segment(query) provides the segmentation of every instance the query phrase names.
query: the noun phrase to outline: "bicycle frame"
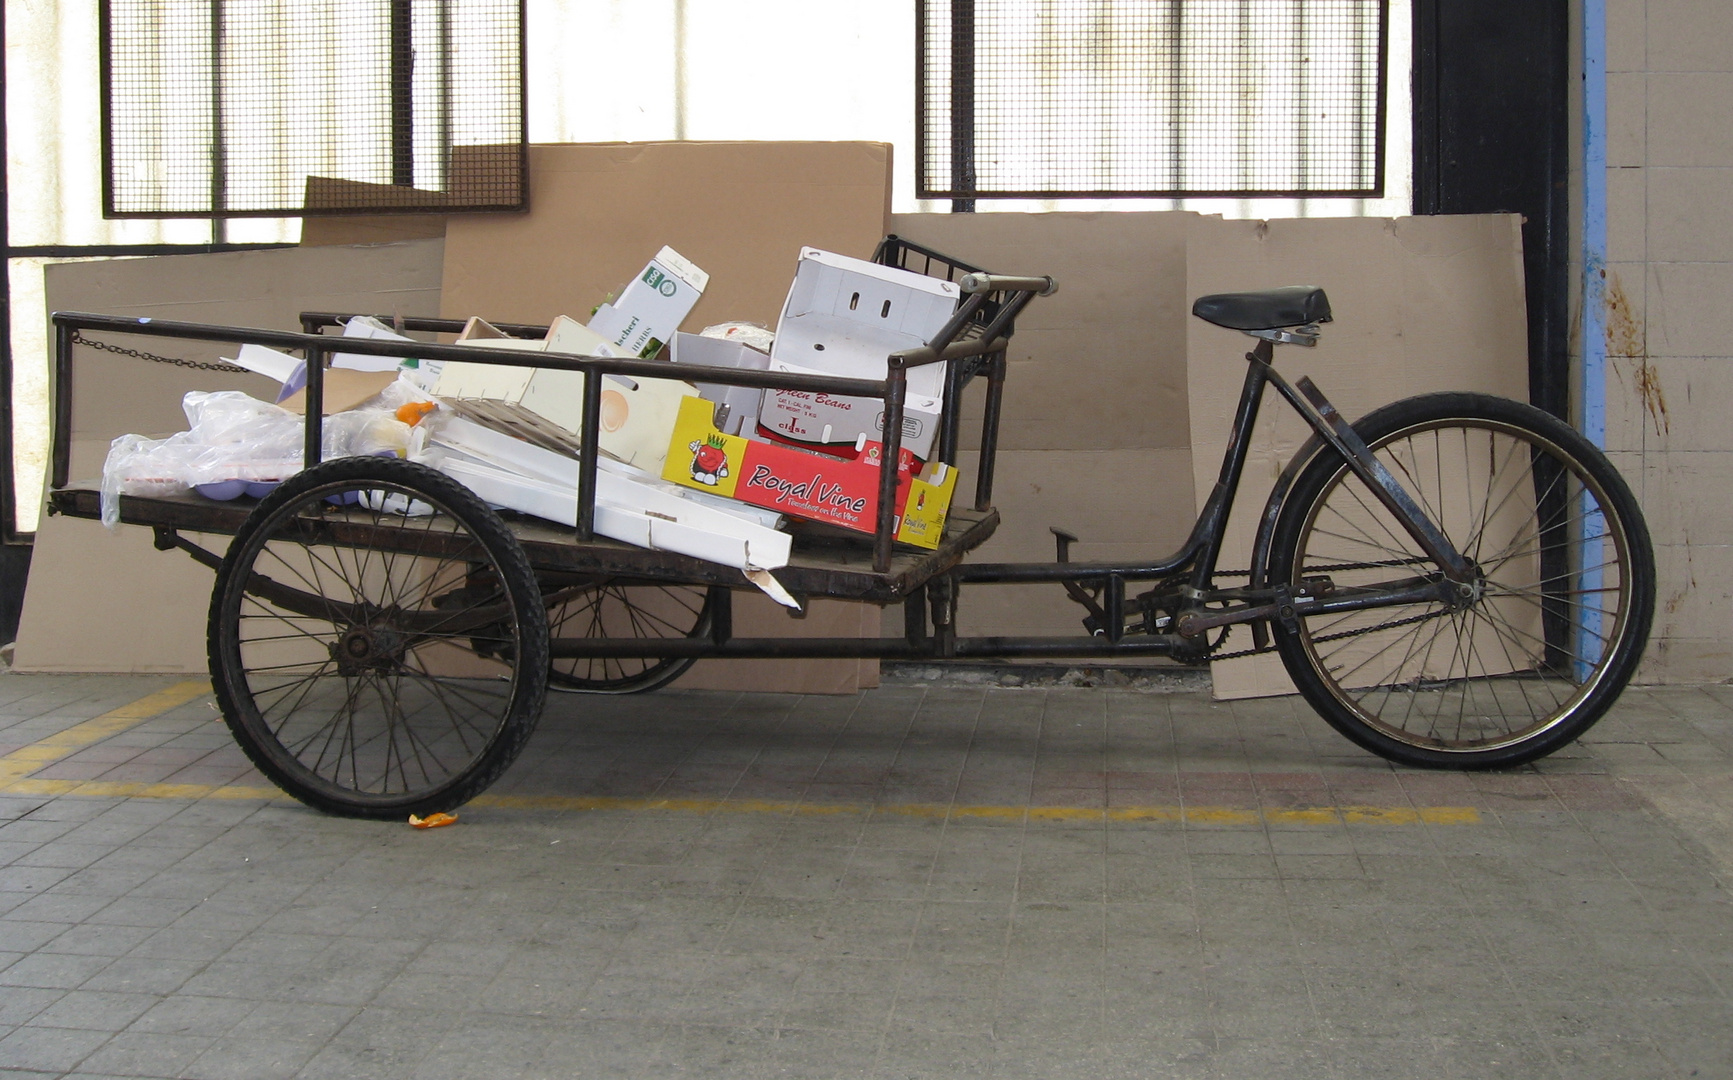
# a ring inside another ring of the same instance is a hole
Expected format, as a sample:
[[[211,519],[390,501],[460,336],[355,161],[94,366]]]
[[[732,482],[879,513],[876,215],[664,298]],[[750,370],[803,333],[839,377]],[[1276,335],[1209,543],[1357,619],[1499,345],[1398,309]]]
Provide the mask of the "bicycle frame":
[[[710,584],[711,630],[700,637],[553,640],[551,657],[908,658],[1154,655],[1199,660],[1209,655],[1208,631],[1250,622],[1259,648],[1267,644],[1268,623],[1296,624],[1296,604],[1310,616],[1433,600],[1453,605],[1472,592],[1477,567],[1462,556],[1309,378],[1290,384],[1271,364],[1276,341],[1311,342],[1283,331],[1258,331],[1218,479],[1182,547],[1164,558],[1134,563],[1072,563],[1067,558],[1071,537],[1059,532],[1058,559],[1050,563],[957,563],[903,594],[904,635],[891,638],[734,638],[730,586]],[[1442,572],[1322,595],[1308,585],[1265,587],[1273,531],[1287,491],[1304,466],[1322,452],[1338,455]],[[905,367],[946,361],[949,402],[977,374],[988,375],[976,508],[988,510],[1005,362],[1003,330],[1029,297],[1031,279],[1004,279],[1025,289],[995,312],[982,314],[986,330],[972,342],[950,342],[980,309],[984,294],[970,298],[940,337],[945,344],[893,355],[887,380],[877,381],[689,367],[687,377],[735,385],[796,386],[834,393],[879,396],[885,400],[888,453],[898,446]],[[523,353],[361,339],[332,339],[316,332],[339,319],[330,313],[305,313],[300,334],[57,312],[53,487],[64,487],[69,459],[71,350],[77,328],[202,340],[247,340],[306,351],[309,399],[320,401],[322,357],[336,351],[522,365]],[[1217,562],[1266,387],[1271,385],[1310,425],[1314,433],[1277,481],[1260,518],[1247,587],[1216,588]],[[959,637],[955,623],[958,593],[965,584],[1059,584],[1088,611],[1085,637]],[[599,378],[586,380],[577,539],[589,540],[593,506]],[[535,357],[536,366],[651,377],[667,375],[659,362],[543,355]],[[1163,582],[1179,598],[1159,620],[1144,596],[1145,627],[1128,634],[1126,585],[1138,581]],[[892,500],[882,496],[872,559],[877,570],[889,565]],[[220,560],[180,537],[172,526],[157,527],[158,548],[181,547],[211,566]],[[955,407],[944,418],[938,456],[953,465],[959,441]],[[309,465],[319,457],[320,410],[308,408],[306,447]],[[451,331],[460,325],[446,320],[406,320],[409,329]],[[529,333],[541,328],[511,326],[506,331]],[[643,582],[664,585],[674,576]]]
[[[1246,357],[1249,367],[1217,481],[1182,548],[1164,558],[1140,563],[1073,563],[1064,558],[1072,537],[1058,532],[1060,559],[1051,563],[964,563],[928,582],[904,599],[905,631],[903,638],[733,638],[729,589],[712,589],[712,630],[706,638],[600,641],[593,639],[554,640],[550,654],[556,658],[607,657],[903,658],[1083,656],[1119,654],[1201,657],[1209,652],[1201,637],[1212,628],[1252,622],[1262,646],[1268,621],[1294,622],[1296,603],[1304,603],[1308,614],[1327,614],[1430,600],[1452,602],[1475,571],[1308,377],[1292,385],[1272,367],[1273,339],[1265,336]],[[1299,469],[1321,451],[1339,454],[1444,572],[1439,580],[1418,577],[1336,598],[1292,593],[1284,587],[1262,589],[1270,542],[1281,501]],[[1213,588],[1230,509],[1240,482],[1258,412],[1268,384],[1295,408],[1315,433],[1278,482],[1261,518],[1251,587],[1232,590]],[[998,584],[1059,583],[1091,612],[1094,633],[1087,637],[961,637],[955,633],[957,594],[965,583]],[[1173,620],[1172,633],[1126,635],[1126,583],[1169,579],[1186,572],[1188,609]],[[1098,583],[1099,602],[1083,590],[1086,583]],[[1236,606],[1211,610],[1205,604],[1240,601]]]

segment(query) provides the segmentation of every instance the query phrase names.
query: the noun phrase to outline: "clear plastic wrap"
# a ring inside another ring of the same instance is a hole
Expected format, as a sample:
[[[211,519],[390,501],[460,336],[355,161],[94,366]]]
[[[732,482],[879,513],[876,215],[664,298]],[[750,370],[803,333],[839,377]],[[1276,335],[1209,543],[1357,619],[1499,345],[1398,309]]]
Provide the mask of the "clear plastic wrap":
[[[101,488],[101,520],[111,528],[118,524],[118,496],[169,496],[193,490],[220,501],[246,495],[258,497],[302,468],[305,417],[237,391],[189,392],[182,400],[190,429],[160,440],[128,434],[113,441],[105,463]],[[408,403],[428,401],[427,394],[406,381],[398,380],[365,407],[323,418],[322,459],[376,455],[405,456],[413,428],[397,418],[396,410]]]

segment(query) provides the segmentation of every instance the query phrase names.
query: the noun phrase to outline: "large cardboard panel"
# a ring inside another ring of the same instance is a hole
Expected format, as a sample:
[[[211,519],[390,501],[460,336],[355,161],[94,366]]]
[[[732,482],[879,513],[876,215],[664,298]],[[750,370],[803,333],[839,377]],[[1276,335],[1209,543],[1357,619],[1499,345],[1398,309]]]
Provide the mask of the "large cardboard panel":
[[[887,227],[892,149],[887,144],[852,142],[671,142],[539,145],[530,147],[531,209],[528,214],[465,215],[448,221],[442,313],[450,317],[480,316],[491,321],[546,322],[563,313],[584,320],[595,305],[622,288],[665,243],[709,273],[711,282],[684,327],[692,331],[720,321],[749,320],[774,327],[803,245],[867,258]]]
[[[15,655],[16,670],[40,672],[200,673],[207,668],[204,636],[214,573],[178,552],[157,552],[150,530],[125,526],[112,533],[96,522],[45,515],[39,523]],[[191,541],[219,553],[227,549],[227,537],[186,534]]]
[[[442,242],[424,240],[362,248],[324,247],[55,265],[47,268],[46,292],[49,309],[296,330],[302,310],[343,310],[423,316],[437,311]],[[213,575],[180,553],[155,551],[149,531],[125,526],[114,536],[96,522],[43,516],[37,535],[17,645],[16,664],[21,671],[204,671],[204,630]],[[236,389],[273,398],[277,387],[264,377],[191,370],[80,348],[73,359],[73,481],[95,480],[112,439],[124,433],[166,433],[186,428],[180,400],[188,390]],[[220,344],[91,333],[90,337],[167,356],[212,361],[231,348]],[[210,537],[211,550],[223,551],[227,541]]]
[[[1052,275],[1060,284],[1057,295],[1035,299],[1019,318],[1010,350],[994,499],[1003,519],[996,536],[971,557],[979,561],[1051,561],[1054,555],[1053,525],[1080,537],[1072,556],[1080,560],[1149,558],[1167,554],[1184,542],[1194,515],[1186,389],[1186,244],[1194,213],[1055,213],[911,214],[892,217],[893,233],[996,273]],[[969,587],[959,607],[959,629],[965,634],[1080,635],[1082,611],[1054,584]],[[982,390],[977,385],[964,396],[958,505],[973,504]],[[888,632],[901,632],[900,612],[891,611],[884,622]]]
[[[1009,365],[999,443],[1003,450],[1103,450],[1189,446],[1186,385],[1186,243],[1194,213],[907,214],[892,217],[892,232],[995,273],[1052,276],[1060,283],[1057,295],[1035,299],[1017,321],[1017,331],[1007,355]],[[1187,486],[1175,476],[1175,493]]]
[[[443,214],[380,213],[370,214],[343,213],[334,215],[311,215],[303,218],[301,240],[302,246],[348,245],[392,242],[444,236],[446,218]],[[328,177],[309,176],[306,181],[304,204],[309,210],[337,208],[351,210],[356,206],[386,208],[396,205],[424,207],[437,204],[443,197],[438,193],[387,185],[364,183]]]
[[[44,272],[48,309],[297,331],[303,310],[366,311],[383,315],[429,316],[437,312],[442,241],[433,239],[364,247],[324,247],[178,256],[50,265]],[[186,391],[236,389],[273,400],[279,386],[263,376],[199,371],[79,347],[74,356],[72,439],[101,448],[93,458],[75,446],[71,471],[74,480],[98,476],[108,441],[121,434],[169,432],[186,429],[180,400]],[[235,345],[91,332],[89,337],[129,348],[194,361],[215,361]]]
[[[540,144],[529,150],[532,200],[530,213],[455,216],[447,224],[442,313],[448,317],[544,323],[562,314],[585,320],[594,306],[622,288],[665,243],[710,274],[708,287],[682,327],[690,332],[721,321],[747,320],[774,328],[803,246],[865,258],[888,228],[892,150],[887,144],[850,142]],[[790,662],[705,662],[694,666],[678,685],[697,688],[847,693],[877,682],[877,661],[809,660]],[[739,593],[735,618],[737,635],[846,636],[878,632],[879,609],[855,604],[814,604],[806,620],[792,621],[769,601]]]
[[[1400,398],[1441,390],[1472,390],[1527,400],[1527,339],[1519,217],[1512,214],[1381,219],[1298,219],[1263,222],[1200,218],[1189,235],[1186,303],[1200,295],[1300,284],[1321,285],[1329,294],[1335,321],[1325,325],[1318,348],[1277,347],[1274,364],[1292,382],[1307,374],[1350,420]],[[1193,479],[1199,505],[1215,482],[1244,376],[1243,359],[1252,338],[1191,319],[1187,345]],[[1275,478],[1310,429],[1272,392],[1265,397],[1219,565],[1226,570],[1247,567],[1256,521]],[[1216,696],[1226,699],[1294,692],[1278,659],[1273,654],[1212,665]],[[1241,630],[1235,646],[1249,645],[1250,635]]]

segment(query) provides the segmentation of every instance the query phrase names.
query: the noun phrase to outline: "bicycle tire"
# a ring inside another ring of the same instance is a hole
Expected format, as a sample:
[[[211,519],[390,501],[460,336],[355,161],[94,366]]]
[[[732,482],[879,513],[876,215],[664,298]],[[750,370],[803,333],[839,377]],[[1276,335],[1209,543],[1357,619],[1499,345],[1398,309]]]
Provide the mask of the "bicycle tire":
[[[528,558],[498,516],[463,486],[426,466],[394,459],[356,457],[328,461],[295,475],[261,501],[237,532],[218,570],[208,618],[207,651],[215,695],[231,733],[258,769],[287,793],[309,806],[338,815],[381,819],[452,810],[484,790],[510,766],[536,728],[547,686],[547,623]],[[395,511],[430,509],[435,513],[414,515]]]
[[[705,586],[639,583],[604,580],[588,587],[553,593],[559,599],[547,605],[551,638],[566,636],[613,638],[698,638],[710,634],[713,606],[713,590]],[[556,688],[578,692],[619,695],[649,692],[674,682],[696,662],[696,657],[632,658],[628,657],[556,658],[550,664],[550,681]]]
[[[1298,690],[1324,719],[1353,742],[1394,762],[1421,767],[1508,768],[1544,757],[1579,737],[1604,715],[1637,669],[1651,625],[1656,574],[1649,537],[1636,501],[1610,461],[1569,425],[1529,405],[1481,394],[1443,393],[1409,399],[1375,410],[1353,427],[1463,555],[1475,559],[1478,580],[1456,604],[1434,601],[1313,617],[1298,603],[1293,627],[1273,624],[1278,651]],[[1325,450],[1302,471],[1279,515],[1272,545],[1270,580],[1295,587],[1306,577],[1326,576],[1337,586],[1390,581],[1405,574],[1439,579],[1441,571],[1335,453]]]

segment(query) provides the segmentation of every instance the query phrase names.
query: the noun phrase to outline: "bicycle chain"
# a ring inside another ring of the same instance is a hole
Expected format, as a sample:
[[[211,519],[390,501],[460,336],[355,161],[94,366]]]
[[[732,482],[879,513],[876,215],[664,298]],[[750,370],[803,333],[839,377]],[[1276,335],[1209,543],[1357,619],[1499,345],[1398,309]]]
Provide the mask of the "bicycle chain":
[[[75,330],[70,339],[72,343],[111,353],[163,364],[191,369],[224,373],[245,374],[249,373],[247,369],[233,365],[219,362],[201,362],[172,357],[162,356],[139,350],[125,348],[84,337],[81,332]]]
[[[1451,613],[1447,610],[1431,612],[1378,624],[1368,627],[1315,637],[1311,639],[1314,643],[1320,643],[1368,634],[1376,631],[1394,628],[1421,622]],[[1275,652],[1277,646],[1271,645],[1263,648],[1255,648],[1220,654],[1212,654],[1204,658],[1204,662],[1209,663]]]

